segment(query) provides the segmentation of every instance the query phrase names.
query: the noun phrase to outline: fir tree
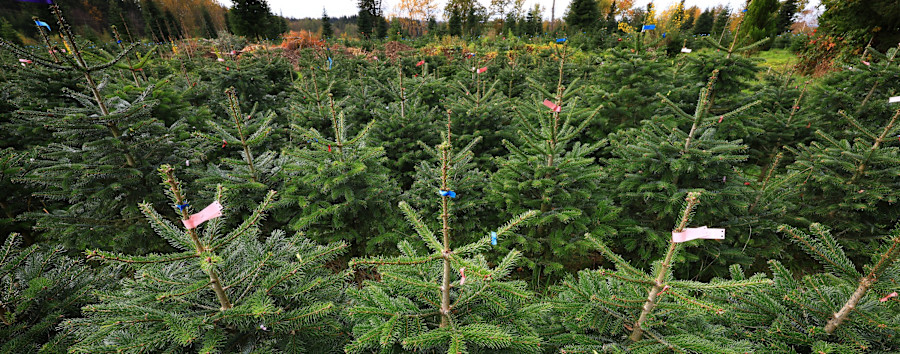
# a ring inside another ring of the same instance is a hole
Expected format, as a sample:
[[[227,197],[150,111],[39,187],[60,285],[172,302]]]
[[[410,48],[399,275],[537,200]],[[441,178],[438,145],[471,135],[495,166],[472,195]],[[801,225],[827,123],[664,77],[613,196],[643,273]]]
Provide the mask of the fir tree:
[[[173,253],[138,256],[95,250],[86,251],[88,257],[108,263],[126,265],[134,274],[133,278],[123,279],[120,290],[97,293],[99,302],[82,308],[86,317],[67,321],[63,325],[80,339],[69,350],[75,352],[98,352],[109,351],[132,352],[161,351],[235,352],[252,350],[297,352],[304,348],[328,348],[339,340],[340,325],[333,316],[344,274],[334,274],[322,266],[345,250],[346,243],[318,245],[298,234],[289,237],[277,229],[261,241],[259,225],[276,197],[272,190],[252,213],[232,230],[226,232],[222,218],[214,218],[202,229],[177,226],[147,203],[140,204],[141,211],[158,235],[179,251]],[[173,167],[164,164],[159,170],[166,192],[181,220],[191,220],[189,200],[181,182],[175,179]],[[218,186],[214,201],[226,205],[225,188]]]
[[[845,253],[842,246],[824,225],[812,224],[807,232],[787,226],[781,227],[781,232],[820,264],[824,271],[797,277],[778,261],[769,261],[774,282],[773,286],[760,289],[756,292],[735,298],[736,302],[731,324],[740,335],[754,340],[761,349],[774,352],[795,351],[828,352],[841,352],[894,351],[900,344],[897,334],[897,289],[895,281],[899,271],[897,261],[900,254],[900,227],[873,241],[879,245],[862,271]]]
[[[699,35],[707,34],[711,34],[713,29],[714,16],[714,12],[706,8],[697,18],[694,24],[693,33]]]
[[[591,156],[606,142],[581,143],[577,140],[597,113],[597,109],[583,108],[578,98],[584,87],[580,86],[577,79],[564,86],[563,70],[568,48],[557,53],[561,56],[555,91],[551,92],[532,79],[531,84],[537,95],[529,97],[534,101],[526,111],[517,110],[517,140],[502,142],[509,152],[506,157],[498,158],[499,170],[491,177],[490,198],[498,209],[506,211],[507,215],[514,215],[528,209],[540,210],[538,217],[533,223],[537,226],[519,238],[504,242],[504,246],[516,245],[522,249],[533,272],[533,280],[537,286],[546,276],[557,275],[567,267],[582,266],[580,257],[586,250],[585,241],[579,238],[586,232],[612,233],[609,223],[615,218],[615,211],[598,191],[600,168]],[[544,104],[536,104],[542,99],[546,100]],[[560,109],[544,107],[549,104]]]
[[[790,31],[794,22],[793,18],[798,9],[797,0],[784,0],[780,5],[780,7],[776,16],[775,34],[781,34]]]
[[[662,94],[657,94],[672,113],[665,118],[644,121],[640,127],[610,134],[609,154],[613,156],[606,160],[605,185],[612,192],[613,200],[626,209],[622,214],[629,215],[635,222],[629,231],[650,236],[626,240],[622,246],[629,252],[637,252],[636,258],[646,259],[663,246],[655,232],[676,220],[679,211],[670,204],[672,200],[686,191],[706,191],[711,206],[699,221],[705,223],[729,221],[745,213],[749,204],[747,195],[750,189],[736,164],[746,160],[746,147],[741,140],[724,140],[719,129],[726,120],[738,119],[745,111],[760,102],[753,102],[726,113],[712,115],[710,111],[710,99],[719,71],[714,71],[706,86],[701,90],[693,113],[688,113]],[[710,259],[719,262],[732,262],[734,257],[743,260],[745,256],[731,247],[705,249]],[[711,269],[716,273],[722,269]]]
[[[149,182],[142,178],[153,170],[153,164],[177,157],[178,150],[174,138],[180,127],[177,123],[168,127],[149,115],[156,102],[150,98],[153,91],[152,85],[130,100],[125,100],[134,92],[107,96],[101,91],[110,84],[105,80],[97,82],[97,76],[124,58],[133,49],[133,45],[110,60],[95,64],[87,61],[81,50],[83,43],[77,43],[58,7],[52,6],[59,24],[59,29],[72,55],[59,56],[62,61],[58,63],[4,42],[0,42],[4,48],[42,67],[63,72],[73,72],[82,75],[89,94],[68,90],[64,91],[68,97],[79,103],[81,107],[61,107],[48,112],[24,110],[17,113],[25,120],[42,126],[55,134],[50,140],[41,142],[34,150],[34,161],[29,163],[23,181],[40,188],[34,195],[52,203],[47,211],[31,212],[22,215],[37,221],[36,229],[45,230],[44,237],[57,238],[69,244],[93,244],[132,243],[131,247],[149,247],[145,242],[139,242],[141,233],[146,231],[136,220],[137,209],[132,205],[143,198]],[[133,239],[112,240],[103,236],[113,229],[122,230],[131,229]]]
[[[686,258],[681,255],[686,243],[676,243],[673,237],[669,239],[666,254],[654,262],[649,273],[628,262],[603,242],[587,234],[589,239],[606,259],[613,263],[615,269],[586,270],[579,272],[577,277],[569,276],[555,289],[558,294],[553,303],[559,317],[554,317],[550,330],[559,334],[551,342],[563,347],[565,353],[588,353],[603,350],[654,352],[663,351],[686,352],[739,352],[752,350],[752,344],[744,340],[736,340],[722,335],[721,318],[730,314],[729,298],[744,296],[772,282],[760,274],[746,279],[738,266],[732,267],[732,279],[714,279],[707,283],[688,280],[679,280],[672,274],[677,262]],[[700,202],[700,193],[690,191],[685,199],[684,206],[671,233],[683,232],[692,222],[696,207]]]
[[[445,81],[441,79],[435,79],[433,75],[424,74],[429,69],[426,62],[422,67],[423,72],[422,77],[406,78],[401,66],[396,66],[396,78],[385,81],[369,76],[369,81],[381,95],[386,96],[386,104],[375,104],[372,109],[376,122],[373,133],[373,141],[385,149],[386,163],[399,183],[402,189],[408,189],[412,183],[416,163],[425,157],[419,147],[419,141],[424,142],[428,146],[436,144],[436,137],[423,136],[422,131],[434,131],[439,120],[436,107],[431,107],[423,100],[424,91],[440,85]]]
[[[330,18],[325,10],[323,8],[323,14],[321,19],[322,27],[322,38],[328,39],[328,38],[332,37],[334,33],[331,25]]]
[[[718,37],[722,38],[727,30],[727,26],[730,18],[731,13],[731,9],[727,6],[716,14],[714,23],[712,29],[712,34]]]
[[[593,30],[597,25],[601,16],[599,7],[595,0],[573,0],[570,4],[565,16],[565,21],[571,32],[572,31],[584,31]]]
[[[459,170],[453,165],[470,153],[464,149],[458,152],[453,148],[449,120],[444,141],[440,146],[440,180],[432,180],[432,185],[440,194],[441,241],[408,203],[401,202],[400,207],[418,236],[428,248],[428,253],[418,252],[408,240],[398,243],[401,255],[396,257],[374,257],[350,261],[352,267],[375,267],[381,278],[380,282],[367,281],[362,289],[347,292],[352,300],[347,312],[353,324],[354,341],[344,348],[347,353],[356,353],[374,349],[383,352],[440,350],[455,353],[481,351],[539,352],[540,341],[531,325],[545,305],[528,303],[535,295],[526,290],[524,282],[503,280],[508,276],[521,254],[511,250],[494,268],[490,267],[482,254],[489,246],[492,237],[503,238],[512,237],[515,230],[534,215],[533,211],[523,213],[496,230],[494,236],[483,236],[474,242],[465,245],[458,242],[455,234],[451,235],[455,199],[469,198],[455,192]]]
[[[267,149],[272,148],[273,132],[279,128],[273,123],[275,116],[274,112],[258,113],[255,105],[247,114],[243,113],[235,88],[230,88],[225,91],[228,119],[223,121],[206,120],[209,133],[195,132],[194,135],[205,141],[210,149],[229,151],[237,148],[240,158],[222,157],[219,164],[211,164],[198,181],[197,185],[210,185],[221,184],[230,190],[244,197],[232,204],[233,211],[251,210],[254,202],[265,195],[266,191],[277,187],[278,180],[276,177],[281,170],[281,163],[276,152]],[[202,162],[197,158],[187,160],[186,164]]]
[[[900,160],[900,148],[889,144],[900,132],[900,108],[889,117],[884,125],[878,130],[868,128],[852,115],[841,112],[844,119],[862,135],[851,140],[838,138],[821,130],[815,130],[816,140],[808,144],[787,148],[795,155],[796,161],[789,169],[803,174],[806,178],[796,187],[801,190],[804,207],[798,211],[803,217],[802,222],[809,222],[826,218],[834,225],[842,230],[842,239],[853,242],[849,244],[862,255],[871,252],[858,242],[869,239],[872,233],[886,233],[891,224],[900,218],[900,209],[893,207],[900,199],[900,182],[897,177]]]
[[[286,158],[283,176],[286,202],[297,205],[299,210],[286,210],[284,217],[289,218],[290,227],[296,230],[308,230],[310,237],[323,240],[347,240],[354,248],[354,255],[372,251],[384,243],[394,241],[394,210],[388,202],[400,194],[396,182],[390,179],[385,165],[384,148],[369,144],[369,134],[376,122],[372,120],[351,136],[351,125],[346,121],[344,112],[339,110],[332,94],[328,94],[327,118],[330,125],[328,134],[296,123],[292,124],[294,140],[299,142],[300,147],[286,148],[282,153]]]
[[[6,239],[0,252],[0,313],[0,337],[5,338],[0,347],[0,353],[64,353],[73,339],[56,328],[63,318],[77,316],[79,312],[79,308],[90,300],[91,292],[107,289],[111,283],[109,279],[115,274],[111,269],[92,269],[79,260],[67,257],[62,247],[45,248],[35,245],[25,248],[21,247],[22,237],[17,234],[11,234]]]
[[[202,35],[206,38],[214,39],[218,38],[218,31],[217,31],[211,15],[206,7],[203,7],[201,11],[203,22],[203,30]]]

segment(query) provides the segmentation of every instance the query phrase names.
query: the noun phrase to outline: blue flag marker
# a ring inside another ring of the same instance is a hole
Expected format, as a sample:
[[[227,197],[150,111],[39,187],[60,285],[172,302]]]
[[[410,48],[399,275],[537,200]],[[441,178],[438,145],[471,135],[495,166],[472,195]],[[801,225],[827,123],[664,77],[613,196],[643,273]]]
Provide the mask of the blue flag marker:
[[[747,9],[743,9],[745,10],[742,10],[742,12],[747,12]]]
[[[446,196],[451,198],[455,198],[456,197],[456,193],[453,191],[449,191],[439,190],[439,194],[442,196]]]
[[[497,233],[494,231],[492,231],[491,234],[491,245],[497,245]]]
[[[567,38],[558,38],[560,39],[556,39],[556,43],[565,43],[567,40]]]
[[[48,31],[52,31],[49,25],[45,22],[39,20],[35,20],[35,24],[42,27],[46,27]]]
[[[665,38],[666,37],[666,33],[665,32],[662,34],[662,38]]]
[[[655,30],[656,25],[643,25],[642,30],[642,31],[651,30]]]
[[[176,207],[181,211],[182,211],[187,207],[189,206],[189,203],[186,203],[182,204],[177,204]]]
[[[328,70],[331,70],[333,62],[332,58],[330,57],[328,57]]]

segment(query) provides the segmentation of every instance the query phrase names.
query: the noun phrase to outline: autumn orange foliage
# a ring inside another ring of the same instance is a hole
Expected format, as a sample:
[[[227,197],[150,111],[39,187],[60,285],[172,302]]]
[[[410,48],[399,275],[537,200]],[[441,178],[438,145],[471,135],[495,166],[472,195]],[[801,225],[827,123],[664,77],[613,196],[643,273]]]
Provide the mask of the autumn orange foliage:
[[[291,31],[283,35],[284,40],[282,42],[281,47],[287,51],[291,51],[299,49],[314,47],[320,47],[324,45],[324,41],[320,39],[317,35],[306,30],[302,30],[298,31]]]

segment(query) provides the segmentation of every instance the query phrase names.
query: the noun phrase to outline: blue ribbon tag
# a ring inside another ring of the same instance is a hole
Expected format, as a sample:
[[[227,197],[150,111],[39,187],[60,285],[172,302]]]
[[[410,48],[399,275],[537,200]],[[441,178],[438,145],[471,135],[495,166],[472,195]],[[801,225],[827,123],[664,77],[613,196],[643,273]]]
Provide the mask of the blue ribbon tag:
[[[180,211],[184,211],[184,209],[188,207],[191,204],[187,203],[183,203],[185,204],[177,204],[176,206]]]
[[[449,191],[439,190],[439,194],[442,196],[451,197],[449,198],[454,198],[456,197],[456,193],[453,191]]]
[[[560,39],[556,39],[556,43],[565,43],[567,40],[567,38],[558,38]]]
[[[497,245],[497,233],[494,231],[492,231],[491,234],[491,245]]]

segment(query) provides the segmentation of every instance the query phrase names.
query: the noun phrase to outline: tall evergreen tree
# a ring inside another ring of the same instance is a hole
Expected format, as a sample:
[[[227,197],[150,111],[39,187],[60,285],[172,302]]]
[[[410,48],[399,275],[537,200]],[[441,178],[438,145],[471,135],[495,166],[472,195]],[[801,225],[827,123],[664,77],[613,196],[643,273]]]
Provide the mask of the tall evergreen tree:
[[[77,73],[82,75],[87,93],[67,90],[66,95],[81,106],[56,108],[48,112],[25,110],[19,112],[23,120],[42,126],[54,134],[54,139],[39,143],[34,149],[34,160],[27,166],[23,181],[41,188],[34,194],[50,203],[44,211],[23,214],[37,221],[37,228],[45,231],[44,236],[71,245],[125,245],[138,249],[150,246],[141,238],[148,230],[137,222],[135,203],[145,198],[145,192],[151,183],[143,178],[159,163],[178,159],[179,149],[175,138],[182,127],[178,124],[166,125],[151,116],[151,111],[157,102],[151,99],[152,85],[142,92],[124,89],[116,94],[105,94],[106,81],[96,81],[103,71],[123,59],[136,45],[131,46],[113,58],[107,60],[101,56],[88,56],[83,52],[58,8],[53,6],[61,34],[72,54],[61,57],[64,61],[59,63],[5,42],[0,42],[3,47],[19,56],[33,61],[36,65],[61,72]],[[111,230],[132,230],[116,239],[111,237]],[[92,58],[103,58],[105,62],[96,63]]]
[[[718,37],[721,37],[727,29],[727,26],[730,19],[731,13],[731,9],[727,6],[716,14],[715,20],[712,29],[712,34]]]
[[[776,21],[775,34],[780,34],[791,30],[791,26],[795,23],[793,18],[798,9],[797,0],[784,0],[781,4],[776,17]]]
[[[323,14],[321,19],[322,27],[322,38],[326,39],[332,37],[334,33],[333,30],[331,23],[331,20],[326,11],[323,8]]]
[[[727,140],[721,137],[724,133],[719,129],[725,120],[734,120],[743,115],[745,111],[760,102],[752,102],[729,112],[710,113],[710,100],[719,72],[714,70],[706,86],[701,89],[693,113],[687,113],[663,94],[657,94],[672,113],[665,118],[644,121],[639,129],[631,129],[611,134],[609,152],[612,157],[606,160],[606,187],[611,190],[615,202],[625,208],[623,213],[636,221],[630,232],[647,235],[628,240],[623,246],[630,252],[636,252],[639,259],[647,259],[666,245],[653,230],[661,230],[678,218],[678,210],[671,205],[672,200],[686,191],[706,191],[711,205],[698,221],[703,224],[730,221],[746,212],[750,188],[743,183],[747,181],[735,164],[747,160],[746,147],[741,140]],[[725,262],[745,260],[744,255],[733,248],[737,240],[733,239],[720,247],[710,247],[704,250],[709,257]],[[721,273],[723,269],[711,269]]]
[[[193,219],[189,197],[171,166],[163,165],[159,169],[171,206],[185,225],[177,225],[146,202],[140,205],[141,211],[158,235],[179,251],[141,256],[96,250],[86,251],[88,258],[126,266],[135,276],[123,280],[119,290],[98,293],[98,303],[83,307],[85,317],[66,321],[63,325],[80,339],[69,350],[76,352],[120,351],[125,352],[158,351],[238,352],[255,350],[297,352],[307,348],[330,348],[339,343],[341,326],[333,316],[345,273],[334,273],[322,266],[345,250],[346,243],[317,245],[297,233],[290,237],[278,229],[261,240],[260,224],[276,196],[272,190],[247,218],[228,232],[221,217],[212,218],[201,231],[189,221]],[[218,186],[214,205],[224,205],[228,214],[225,188]]]
[[[698,35],[707,34],[707,35],[713,33],[714,12],[706,8],[697,18],[694,24],[693,33]]]
[[[385,166],[384,147],[371,145],[369,135],[376,122],[372,121],[357,130],[354,135],[350,135],[352,126],[347,120],[340,104],[335,102],[333,95],[327,94],[326,118],[329,132],[321,132],[307,123],[299,124],[306,121],[306,117],[296,116],[293,124],[294,140],[299,142],[299,146],[285,148],[282,154],[286,156],[284,171],[284,193],[287,201],[300,207],[286,210],[285,215],[292,229],[305,231],[315,240],[347,240],[353,248],[353,255],[371,252],[385,243],[396,242],[394,209],[390,204],[400,193],[395,181],[391,179]]]
[[[268,35],[269,25],[278,25],[273,20],[273,16],[266,0],[235,0],[232,7],[229,11],[229,20],[231,23],[231,28],[234,33],[258,40],[263,36]]]
[[[739,33],[738,41],[742,41],[744,37],[749,37],[748,42],[754,42],[775,34],[776,26],[776,14],[779,8],[779,4],[778,0],[752,0],[747,7],[747,11],[741,22],[741,26]]]
[[[213,39],[218,38],[218,33],[214,23],[212,17],[207,9],[204,6],[201,11],[202,18],[203,22],[203,32],[202,34],[204,37]]]
[[[595,0],[572,0],[564,18],[567,25],[572,31],[588,31],[593,29],[598,26],[601,17],[599,6]]]

